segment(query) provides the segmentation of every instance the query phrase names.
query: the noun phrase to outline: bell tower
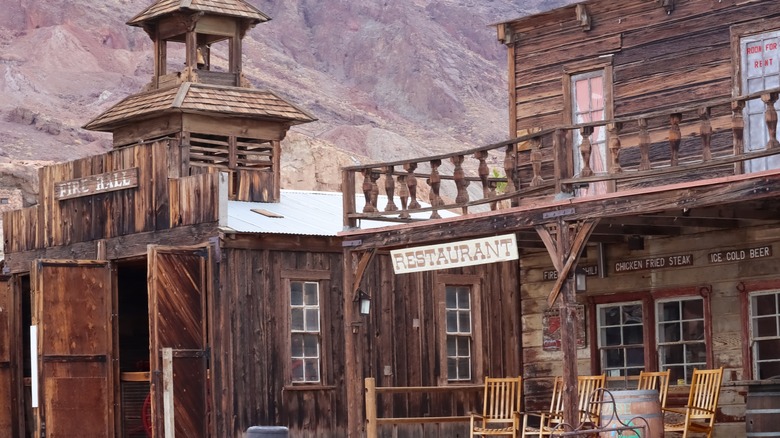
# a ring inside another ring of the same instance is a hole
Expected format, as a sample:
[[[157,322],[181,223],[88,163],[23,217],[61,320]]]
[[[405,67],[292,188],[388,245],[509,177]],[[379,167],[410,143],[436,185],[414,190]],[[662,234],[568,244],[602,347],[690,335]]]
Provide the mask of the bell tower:
[[[176,142],[174,177],[217,171],[229,173],[229,196],[234,200],[278,203],[280,195],[280,143],[291,126],[317,120],[305,111],[286,101],[271,91],[253,89],[242,73],[242,40],[248,30],[271,19],[267,15],[242,0],[158,0],[126,23],[144,29],[154,43],[154,72],[150,82],[141,92],[127,97],[85,125],[85,129],[112,133],[114,148],[167,138]]]

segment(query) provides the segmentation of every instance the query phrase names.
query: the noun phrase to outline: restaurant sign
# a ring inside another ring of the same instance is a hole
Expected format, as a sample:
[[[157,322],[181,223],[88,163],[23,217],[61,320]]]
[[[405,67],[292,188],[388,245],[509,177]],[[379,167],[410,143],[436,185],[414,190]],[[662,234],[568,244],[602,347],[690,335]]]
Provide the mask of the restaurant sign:
[[[55,199],[62,200],[75,198],[108,192],[132,188],[138,186],[138,167],[93,175],[78,179],[64,181],[55,183],[54,188],[54,195]]]
[[[441,244],[408,248],[390,251],[394,272],[397,274],[435,270],[500,262],[518,259],[518,254],[516,238],[514,234],[505,235]]]

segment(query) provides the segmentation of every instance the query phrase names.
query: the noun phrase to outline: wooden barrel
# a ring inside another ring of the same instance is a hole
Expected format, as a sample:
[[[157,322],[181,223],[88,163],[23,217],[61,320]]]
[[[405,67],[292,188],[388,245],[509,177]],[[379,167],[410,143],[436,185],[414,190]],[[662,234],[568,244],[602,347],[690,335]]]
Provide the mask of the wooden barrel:
[[[780,383],[771,384],[749,385],[748,390],[746,404],[746,437],[759,437],[780,436],[780,397]]]
[[[615,390],[613,391],[605,391],[603,397],[604,402],[601,406],[600,423],[600,428],[620,427],[625,425],[632,426],[642,426],[647,425],[647,429],[636,428],[642,438],[660,438],[664,436],[663,427],[663,420],[659,398],[658,390]],[[631,430],[625,431],[606,431],[601,433],[601,438],[637,437]],[[611,402],[610,393],[614,399],[614,406]],[[645,420],[643,422],[639,417]]]

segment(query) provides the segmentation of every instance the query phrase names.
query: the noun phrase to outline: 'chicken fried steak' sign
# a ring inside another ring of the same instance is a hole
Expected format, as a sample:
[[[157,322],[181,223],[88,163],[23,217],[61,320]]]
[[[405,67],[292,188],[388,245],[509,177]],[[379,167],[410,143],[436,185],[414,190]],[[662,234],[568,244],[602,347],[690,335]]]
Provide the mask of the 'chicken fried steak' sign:
[[[394,271],[397,274],[444,269],[458,267],[492,263],[519,259],[515,234],[505,235],[455,242],[395,250],[391,251]]]

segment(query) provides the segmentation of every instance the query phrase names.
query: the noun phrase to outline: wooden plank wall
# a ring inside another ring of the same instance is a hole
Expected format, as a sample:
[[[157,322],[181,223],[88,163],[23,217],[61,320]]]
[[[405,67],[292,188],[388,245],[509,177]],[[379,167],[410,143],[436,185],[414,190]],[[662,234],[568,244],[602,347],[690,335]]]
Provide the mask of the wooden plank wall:
[[[213,366],[214,388],[219,388],[216,401],[217,436],[240,436],[252,425],[283,425],[289,427],[292,437],[347,437],[346,395],[344,377],[344,325],[342,307],[343,258],[341,252],[304,252],[225,248],[221,265],[221,288],[214,298],[212,342],[216,357],[221,358]],[[321,326],[324,341],[322,385],[307,389],[292,386],[279,376],[286,376],[286,365],[290,356],[287,332],[288,307],[283,276],[285,272],[321,277],[327,272],[329,278],[321,280]]]
[[[441,386],[439,379],[447,371],[440,366],[439,334],[443,329],[436,313],[443,304],[436,298],[437,275],[449,275],[481,278],[479,303],[481,314],[473,316],[481,320],[482,348],[474,352],[475,360],[480,361],[483,375],[496,376],[517,375],[521,372],[518,268],[516,261],[432,272],[397,275],[393,273],[390,257],[386,254],[377,254],[363,278],[362,288],[372,297],[372,311],[366,327],[361,332],[365,352],[363,376],[376,378],[377,386]],[[378,396],[377,411],[378,417],[457,416],[481,411],[481,393],[454,391],[450,393],[427,393],[384,395]],[[423,437],[437,437],[468,436],[467,424],[444,423],[423,425],[380,425],[380,436]],[[349,382],[348,385],[362,385],[362,382]]]
[[[518,132],[534,128],[550,128],[564,124],[567,120],[564,114],[564,74],[588,71],[596,68],[594,62],[607,62],[611,56],[614,116],[618,117],[689,105],[711,99],[738,96],[738,80],[733,79],[731,26],[771,19],[780,15],[780,2],[773,1],[691,0],[676,2],[675,10],[669,15],[657,2],[633,0],[602,0],[586,2],[586,6],[592,21],[591,29],[585,32],[576,18],[574,6],[559,9],[543,14],[534,19],[519,20],[509,25],[516,39],[508,52],[514,59],[514,76],[516,103],[516,123]],[[721,107],[711,118],[714,131],[713,155],[730,150],[730,111]],[[697,133],[699,120],[695,114],[685,114],[681,127],[683,138],[689,138],[681,147],[681,157],[700,149],[700,140],[688,137]],[[650,123],[651,140],[655,144],[651,153],[668,154],[668,124],[660,125],[660,119]],[[638,163],[638,151],[627,149],[621,155],[621,165],[630,168]],[[637,125],[624,126],[621,136],[624,146],[636,140]],[[551,153],[544,157],[545,180],[552,178]]]
[[[39,205],[6,213],[2,222],[7,242],[6,249],[8,253],[20,252],[47,247],[60,246],[157,230],[164,230],[179,226],[218,221],[218,205],[217,174],[206,174],[176,179],[171,176],[178,175],[175,162],[169,172],[169,149],[176,149],[176,145],[169,140],[121,148],[99,155],[45,167],[40,170]],[[54,191],[55,183],[129,168],[138,168],[138,187],[63,200],[56,199]]]
[[[778,280],[776,268],[780,254],[780,230],[772,227],[756,227],[720,232],[711,232],[682,237],[655,239],[645,238],[645,251],[629,251],[625,245],[607,245],[607,278],[587,277],[587,292],[578,295],[578,301],[586,307],[586,319],[590,316],[589,298],[605,294],[646,293],[687,288],[693,290],[704,285],[711,286],[712,342],[710,346],[715,367],[725,367],[718,417],[718,436],[739,436],[744,434],[745,398],[746,387],[729,382],[752,379],[744,370],[751,367],[743,353],[743,339],[747,339],[742,324],[740,287],[742,283],[758,280]],[[541,253],[522,257],[522,304],[524,375],[526,379],[526,403],[529,408],[548,408],[552,377],[562,373],[560,352],[544,351],[542,347],[542,314],[547,308],[546,300],[553,282],[543,280],[543,272],[554,269],[548,255]],[[693,266],[618,273],[614,272],[614,261],[658,257],[678,254],[693,254]],[[773,257],[724,263],[709,263],[709,253],[718,251],[773,245]],[[587,326],[587,347],[578,351],[578,370],[582,375],[601,371],[591,369],[591,359],[596,353],[592,341],[592,327]],[[669,405],[687,403],[688,386],[670,386]],[[597,264],[597,251],[590,250],[580,264]]]
[[[14,306],[14,298],[11,285],[11,278],[0,275],[0,393],[4,395],[0,400],[0,430],[5,431],[11,431],[15,430],[14,419],[15,407],[18,395],[13,386],[15,383],[12,375],[15,362],[13,355],[13,351],[10,346],[12,337],[12,318]]]

